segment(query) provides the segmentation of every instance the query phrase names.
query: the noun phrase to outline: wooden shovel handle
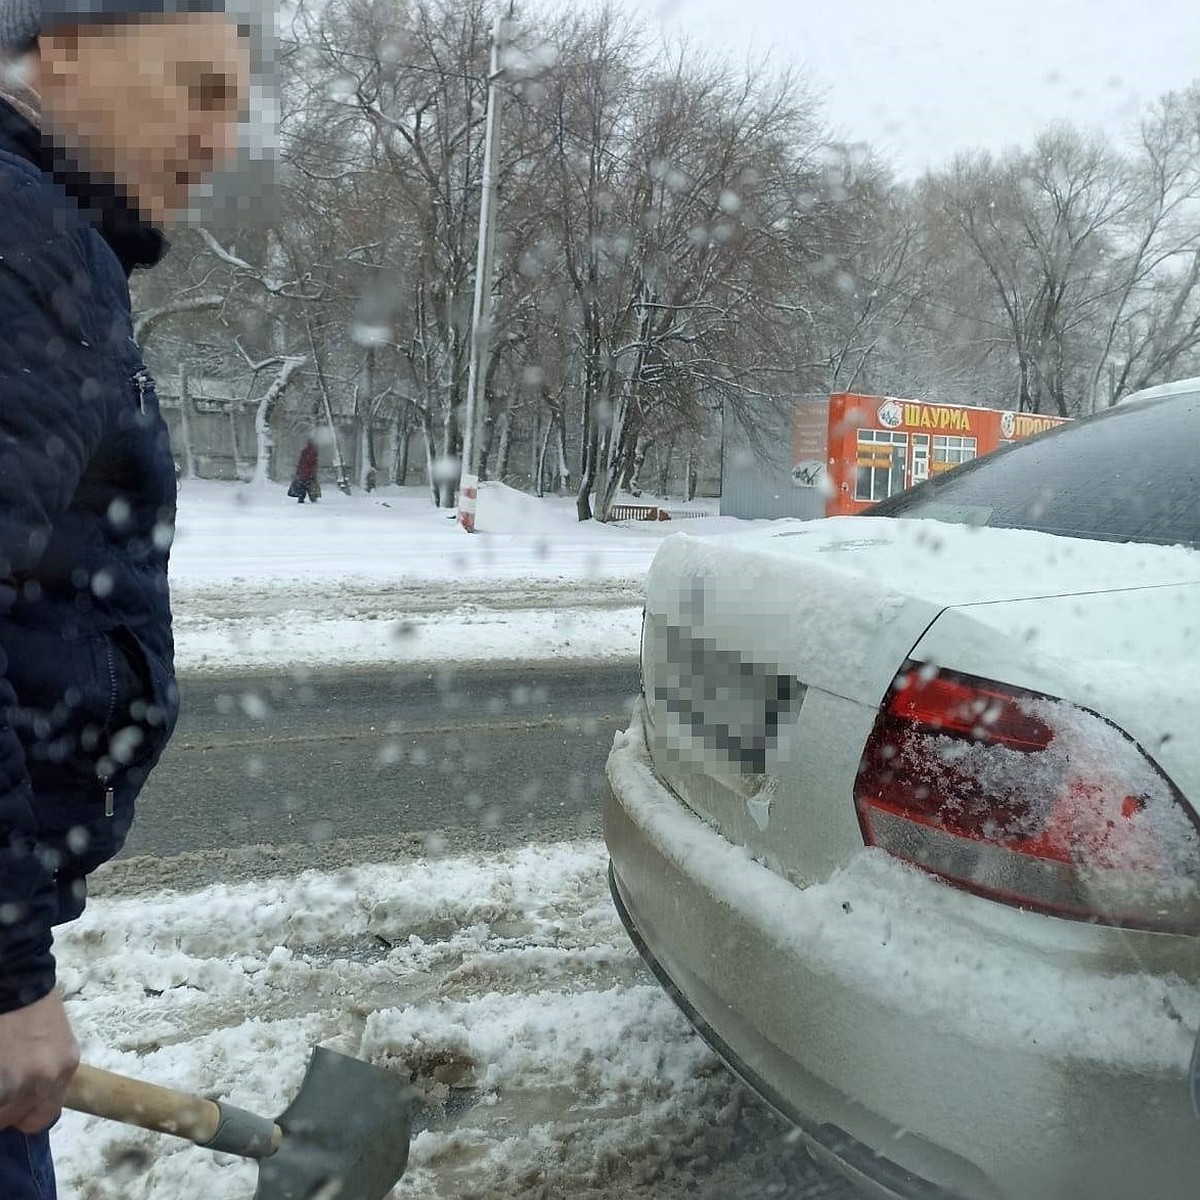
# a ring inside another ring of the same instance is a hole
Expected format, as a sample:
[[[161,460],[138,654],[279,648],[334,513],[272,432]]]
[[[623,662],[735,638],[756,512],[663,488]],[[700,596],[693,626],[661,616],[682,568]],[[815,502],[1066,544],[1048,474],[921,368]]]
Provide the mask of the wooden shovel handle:
[[[68,1089],[64,1103],[71,1110],[121,1122],[152,1131],[175,1135],[200,1144],[210,1141],[216,1133],[221,1117],[218,1105],[210,1100],[119,1075],[83,1064],[78,1068]]]

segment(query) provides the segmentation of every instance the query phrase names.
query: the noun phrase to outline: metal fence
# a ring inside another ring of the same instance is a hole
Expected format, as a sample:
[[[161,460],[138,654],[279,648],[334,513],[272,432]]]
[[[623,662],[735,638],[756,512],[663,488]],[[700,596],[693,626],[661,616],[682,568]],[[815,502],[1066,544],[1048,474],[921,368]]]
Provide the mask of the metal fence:
[[[633,504],[617,504],[610,507],[608,518],[609,522],[630,521],[661,521],[702,518],[711,514],[701,511],[682,511],[665,509],[660,506]]]

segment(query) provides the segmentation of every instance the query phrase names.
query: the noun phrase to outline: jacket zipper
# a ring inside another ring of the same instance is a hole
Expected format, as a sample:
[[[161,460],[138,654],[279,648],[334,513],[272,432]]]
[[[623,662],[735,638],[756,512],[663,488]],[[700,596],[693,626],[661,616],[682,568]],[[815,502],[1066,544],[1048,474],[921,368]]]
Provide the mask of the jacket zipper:
[[[115,715],[118,698],[117,693],[117,681],[112,642],[109,637],[104,636],[104,645],[110,683],[110,698],[106,724],[110,728]],[[114,815],[115,792],[109,774],[98,772],[99,781],[104,790],[104,816],[111,819]]]
[[[138,392],[138,401],[140,413],[145,414],[146,410],[145,404],[146,392],[150,379],[148,371],[143,368],[136,373],[133,380]]]

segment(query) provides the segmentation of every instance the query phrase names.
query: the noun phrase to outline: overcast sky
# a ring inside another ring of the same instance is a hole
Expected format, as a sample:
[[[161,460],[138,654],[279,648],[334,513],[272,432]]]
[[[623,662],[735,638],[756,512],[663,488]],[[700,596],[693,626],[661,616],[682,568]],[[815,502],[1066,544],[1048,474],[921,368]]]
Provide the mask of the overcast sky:
[[[1122,134],[1131,127],[1140,108],[1164,91],[1179,89],[1200,78],[1200,0],[899,0],[625,0],[631,8],[715,51],[736,54],[770,51],[778,61],[798,64],[825,95],[825,115],[842,138],[872,142],[906,176],[943,163],[958,151],[980,146],[998,150],[1015,143],[1029,144],[1040,129],[1057,118]]]

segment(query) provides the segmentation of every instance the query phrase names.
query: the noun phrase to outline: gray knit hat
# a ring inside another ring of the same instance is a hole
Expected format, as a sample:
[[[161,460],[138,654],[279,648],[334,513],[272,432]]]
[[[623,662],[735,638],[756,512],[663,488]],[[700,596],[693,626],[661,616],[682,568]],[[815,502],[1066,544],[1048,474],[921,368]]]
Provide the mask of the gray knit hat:
[[[222,0],[0,0],[0,49],[20,49],[29,45],[40,32],[47,32],[55,28],[119,21],[150,15],[193,12],[221,12],[226,8]]]

